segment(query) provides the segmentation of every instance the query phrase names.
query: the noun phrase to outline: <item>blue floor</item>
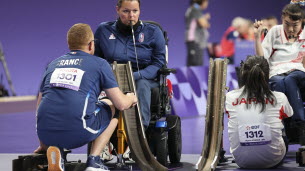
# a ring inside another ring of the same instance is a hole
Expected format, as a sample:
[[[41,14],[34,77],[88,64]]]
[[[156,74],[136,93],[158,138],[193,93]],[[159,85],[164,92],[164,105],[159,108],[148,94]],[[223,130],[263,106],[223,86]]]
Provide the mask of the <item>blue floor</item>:
[[[32,153],[34,149],[38,147],[38,140],[36,135],[35,126],[35,114],[34,110],[29,112],[25,112],[5,114],[0,114],[0,135],[1,139],[0,144],[0,153],[12,153],[16,154],[27,153]],[[205,125],[205,116],[198,116],[196,117],[182,118],[182,154],[193,154],[194,158],[192,163],[196,163],[202,150]],[[300,146],[298,145],[289,145],[289,152],[285,160],[284,165],[276,170],[304,170],[304,168],[296,167],[298,166],[295,162],[295,153]],[[225,115],[224,126],[224,149],[228,152],[226,153],[230,160],[229,146],[227,131],[227,119]],[[220,165],[217,170],[241,170],[233,163],[229,160],[229,161]],[[86,154],[86,147],[81,147],[83,148],[74,149],[73,152],[75,154]]]

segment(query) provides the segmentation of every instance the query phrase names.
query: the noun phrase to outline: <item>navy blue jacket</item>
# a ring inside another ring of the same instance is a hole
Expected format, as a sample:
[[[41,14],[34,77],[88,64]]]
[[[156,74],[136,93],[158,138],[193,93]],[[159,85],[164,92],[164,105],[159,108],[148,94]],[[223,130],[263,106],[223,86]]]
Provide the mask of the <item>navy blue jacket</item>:
[[[139,73],[138,71],[136,58],[132,35],[127,36],[119,32],[116,26],[117,21],[110,22],[104,22],[99,25],[95,33],[95,39],[98,40],[95,47],[95,55],[101,57],[105,59],[110,63],[116,61],[119,63],[126,63],[129,61],[131,61],[134,73],[135,81],[142,78],[147,79],[152,79],[156,78],[158,70],[164,66],[165,62],[165,40],[162,32],[160,28],[156,25],[142,22],[134,32],[135,34],[135,41],[139,67]]]
[[[96,112],[100,110],[97,104],[99,94],[103,90],[111,88],[118,87],[116,80],[109,64],[106,60],[102,59],[79,50],[74,50],[56,59],[49,64],[44,74],[40,89],[42,93],[42,99],[37,112],[37,130],[78,130],[85,129],[92,133],[96,134],[101,129],[95,126]]]

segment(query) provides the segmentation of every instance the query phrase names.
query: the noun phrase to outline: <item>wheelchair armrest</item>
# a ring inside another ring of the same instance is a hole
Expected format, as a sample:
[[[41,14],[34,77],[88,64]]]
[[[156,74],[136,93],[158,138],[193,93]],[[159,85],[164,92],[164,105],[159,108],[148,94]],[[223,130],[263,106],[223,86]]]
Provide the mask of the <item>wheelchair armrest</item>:
[[[174,73],[175,74],[176,73],[176,69],[168,68],[161,68],[158,72],[160,73],[158,74],[166,75],[170,75],[170,73]]]

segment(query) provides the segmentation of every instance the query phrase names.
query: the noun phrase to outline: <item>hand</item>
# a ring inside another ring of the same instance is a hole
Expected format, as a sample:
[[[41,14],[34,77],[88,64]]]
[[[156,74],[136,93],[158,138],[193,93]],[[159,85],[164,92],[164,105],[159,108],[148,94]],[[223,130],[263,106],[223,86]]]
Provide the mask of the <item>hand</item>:
[[[208,20],[211,18],[211,17],[210,13],[207,13],[203,15],[204,18]]]
[[[134,93],[127,93],[126,96],[129,96],[132,101],[132,103],[131,107],[135,106],[136,105],[138,101],[137,98]]]
[[[46,152],[48,147],[44,145],[40,145],[40,146],[36,148],[38,149],[35,149],[33,153],[36,153],[41,154]]]
[[[259,20],[257,21],[256,19],[254,25],[253,23],[254,28],[254,32],[255,38],[256,38],[260,39],[262,34],[262,31],[265,29],[267,29],[267,27],[263,25],[263,21]]]

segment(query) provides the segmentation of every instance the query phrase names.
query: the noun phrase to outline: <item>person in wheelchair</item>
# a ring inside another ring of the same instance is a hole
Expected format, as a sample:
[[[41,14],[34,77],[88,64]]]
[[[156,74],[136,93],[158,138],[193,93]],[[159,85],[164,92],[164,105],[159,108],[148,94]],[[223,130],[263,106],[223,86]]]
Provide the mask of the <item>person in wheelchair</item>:
[[[94,56],[94,35],[89,25],[80,23],[72,26],[67,33],[67,39],[70,52],[56,59],[49,64],[44,74],[39,93],[37,107],[37,132],[41,145],[34,151],[37,153],[47,150],[48,166],[48,171],[59,171],[64,170],[63,155],[63,149],[70,149],[77,148],[93,141],[92,148],[87,160],[87,167],[86,171],[105,170],[109,170],[103,164],[99,156],[106,143],[108,142],[118,123],[118,119],[114,117],[115,113],[115,108],[122,110],[127,109],[136,104],[137,100],[136,96],[132,93],[125,95],[119,89],[111,68],[106,60]],[[98,96],[103,89],[109,98],[98,102]]]
[[[254,23],[255,31],[255,46],[257,55],[263,56],[268,60],[270,67],[270,78],[269,83],[272,90],[285,93],[293,109],[294,113],[292,119],[288,122],[285,122],[285,128],[290,142],[293,142],[294,137],[289,133],[298,132],[296,141],[302,145],[305,145],[305,114],[303,101],[302,96],[302,92],[299,90],[305,88],[305,70],[304,66],[305,62],[304,55],[305,57],[305,40],[304,21],[305,17],[304,10],[299,4],[287,4],[282,11],[282,25],[277,25],[271,28],[262,43],[261,40],[261,34],[264,29],[263,24],[260,20]],[[291,126],[295,127],[296,131],[289,131]],[[288,123],[290,126],[286,126],[286,123]]]
[[[237,165],[242,168],[269,168],[278,166],[282,161],[286,152],[286,145],[282,136],[283,124],[282,119],[293,116],[293,111],[284,93],[269,90],[269,84],[268,86],[269,76],[269,66],[267,60],[260,56],[250,56],[241,67],[241,78],[243,86],[239,89],[228,92],[226,96],[226,110],[229,120],[228,125],[228,129],[230,145],[230,150],[234,157]]]
[[[116,10],[118,17],[116,21],[104,22],[99,25],[95,33],[95,37],[98,41],[96,48],[95,55],[105,59],[110,63],[116,61],[119,63],[127,63],[129,60],[132,64],[133,74],[136,86],[136,89],[138,97],[140,110],[144,127],[147,129],[151,119],[150,107],[151,103],[151,90],[159,85],[158,81],[156,81],[158,72],[165,64],[165,57],[166,53],[165,44],[165,39],[163,33],[159,27],[153,24],[141,21],[139,18],[140,14],[140,8],[141,0],[117,0]]]

